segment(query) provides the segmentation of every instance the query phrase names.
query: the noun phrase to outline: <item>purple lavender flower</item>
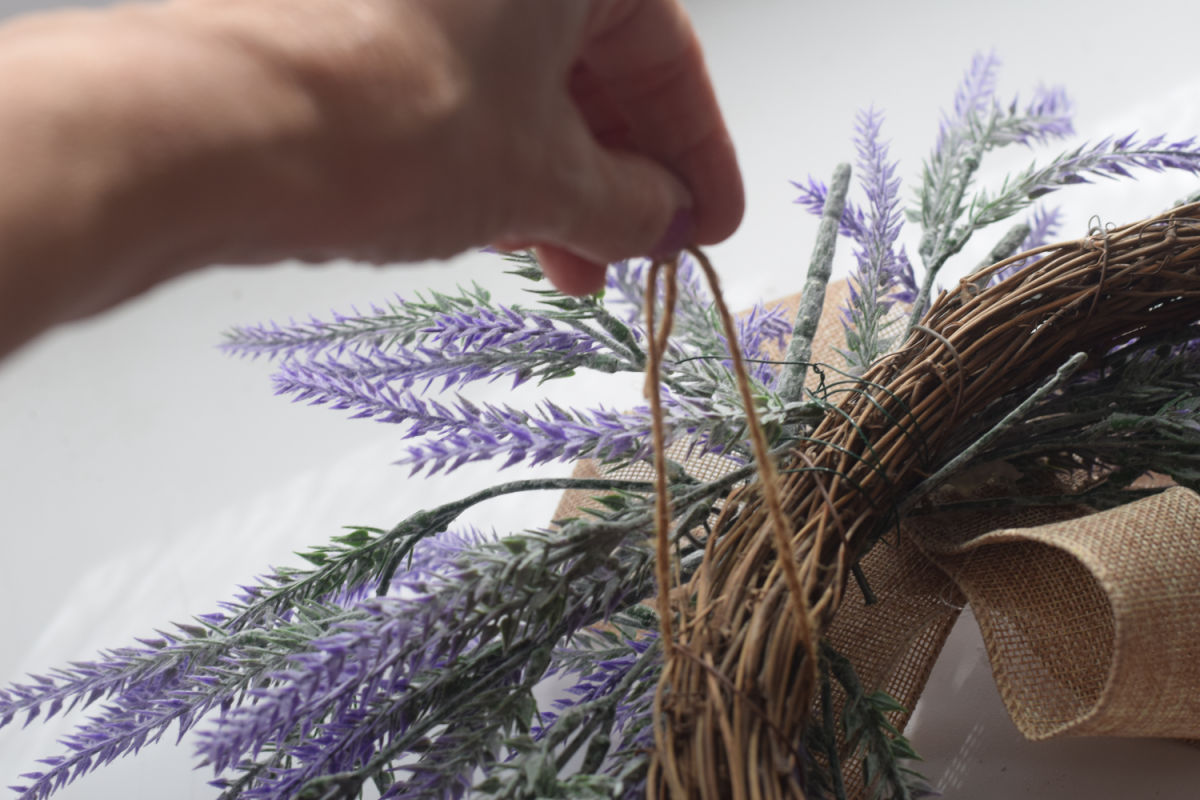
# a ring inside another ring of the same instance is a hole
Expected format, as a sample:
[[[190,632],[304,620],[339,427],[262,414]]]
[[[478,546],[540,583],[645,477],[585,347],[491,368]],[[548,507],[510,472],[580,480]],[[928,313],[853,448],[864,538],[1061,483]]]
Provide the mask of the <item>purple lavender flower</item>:
[[[869,109],[860,112],[856,124],[859,182],[867,196],[867,206],[863,216],[863,225],[854,234],[857,270],[851,277],[849,298],[843,312],[843,322],[847,331],[848,358],[855,364],[866,367],[885,349],[882,325],[884,316],[896,299],[912,300],[917,291],[912,268],[902,250],[897,251],[896,244],[902,225],[898,195],[901,181],[896,176],[897,164],[889,159],[887,144],[880,140],[882,114]]]
[[[47,676],[35,676],[36,685],[16,685],[0,692],[0,720],[6,723],[22,712],[31,720],[45,707],[47,719],[59,712],[107,698],[100,711],[62,740],[69,752],[40,760],[49,768],[23,774],[31,783],[19,788],[24,800],[41,800],[85,773],[160,740],[174,723],[180,739],[197,721],[216,708],[229,709],[247,686],[286,663],[285,654],[266,659],[251,654],[269,636],[270,624],[259,615],[256,631],[241,639],[233,634],[238,620],[223,612],[200,616],[201,625],[180,625],[180,634],[161,633],[158,638],[142,640],[144,647],[108,651],[101,661],[78,663]],[[413,549],[407,568],[393,581],[392,591],[402,592],[459,574],[456,564],[462,553],[495,537],[470,528],[462,532],[448,531],[422,540]],[[242,603],[229,604],[235,611],[258,598],[266,587],[303,577],[293,572],[288,578],[276,572],[263,578],[257,586],[243,587]],[[351,587],[328,601],[349,608],[361,600],[366,586]],[[316,631],[313,607],[305,610],[308,631]],[[288,624],[285,617],[275,617],[279,624]]]
[[[1039,86],[1028,103],[1022,106],[1016,97],[1003,109],[996,96],[996,76],[1000,63],[994,53],[976,54],[955,94],[953,114],[942,116],[934,154],[949,150],[956,150],[966,143],[984,144],[989,148],[1016,143],[1029,146],[1074,134],[1071,101],[1062,86]]]
[[[536,413],[491,404],[475,405],[459,397],[457,406],[436,422],[446,434],[411,446],[399,463],[411,466],[414,473],[427,467],[429,474],[456,469],[465,463],[504,458],[501,469],[523,461],[534,464],[596,457],[607,462],[639,459],[647,454],[651,425],[649,409],[643,405],[627,413],[601,407],[582,411],[565,409],[545,400]],[[686,435],[696,438],[700,451],[721,451],[733,442],[729,422],[703,401],[665,391],[663,404],[668,443]],[[434,423],[420,422],[431,430]]]
[[[1025,251],[1035,249],[1049,243],[1058,237],[1062,224],[1062,211],[1060,207],[1048,207],[1040,205],[1033,209],[1029,219],[1030,232],[1022,242],[1021,250]]]
[[[366,315],[354,307],[348,315],[333,310],[328,321],[313,317],[304,322],[291,321],[283,326],[276,323],[236,327],[227,333],[221,349],[240,356],[276,358],[286,358],[323,352],[336,356],[365,347],[378,348],[410,343],[427,324],[431,314],[471,311],[490,307],[489,293],[478,285],[455,296],[436,293],[428,297],[419,295],[411,301],[397,296],[385,306],[372,305]]]
[[[954,116],[956,120],[962,121],[989,109],[995,104],[996,90],[996,75],[1001,63],[993,51],[986,54],[976,52],[954,96]]]
[[[1055,159],[1046,167],[1039,170],[1031,169],[1021,174],[1015,182],[1029,198],[1035,198],[1066,185],[1090,182],[1089,177],[1115,178],[1133,178],[1130,169],[1144,169],[1156,172],[1178,170],[1194,174],[1200,173],[1200,150],[1194,137],[1171,141],[1161,134],[1139,143],[1134,132],[1122,137],[1106,137],[1090,147],[1083,145]]]
[[[940,153],[953,146],[957,138],[956,129],[971,125],[977,117],[990,110],[996,105],[996,74],[1000,65],[999,60],[994,53],[983,54],[979,52],[973,56],[972,61],[955,93],[952,116],[943,114],[935,146],[935,152]]]
[[[773,387],[778,374],[777,366],[763,361],[772,353],[781,351],[792,331],[792,319],[779,307],[768,308],[760,302],[747,313],[739,315],[736,320],[737,337],[743,356],[751,361],[747,365],[751,377],[765,387]],[[719,335],[719,341],[723,352],[728,352],[729,345],[724,335]],[[732,360],[724,359],[721,363],[732,373]]]
[[[378,388],[394,383],[406,389],[422,383],[428,386],[440,380],[444,389],[477,381],[490,382],[509,375],[518,384],[533,377],[548,379],[570,373],[575,368],[586,367],[611,373],[632,367],[598,351],[603,347],[596,338],[576,329],[562,327],[548,318],[502,308],[499,313],[488,309],[474,314],[437,315],[430,326],[422,330],[429,341],[418,346],[389,352],[375,347],[341,353],[341,357],[318,357],[306,360],[294,359],[285,360],[276,376],[277,392],[298,394],[297,399],[311,399],[326,388],[323,384],[332,381],[336,386],[377,384]]]
[[[994,193],[982,191],[972,201],[969,225],[974,229],[1008,217],[1027,206],[1035,199],[1069,185],[1090,183],[1094,178],[1120,179],[1133,177],[1131,170],[1140,169],[1156,172],[1179,170],[1195,175],[1200,173],[1200,149],[1194,138],[1170,141],[1162,134],[1140,142],[1133,133],[1118,138],[1108,137],[1090,146],[1082,145],[1057,157],[1042,167],[1032,166],[1008,180]]]
[[[685,253],[678,272],[679,298],[676,315],[677,338],[674,344],[679,358],[686,359],[693,354],[718,355],[728,352],[728,342],[719,329],[719,323],[712,309],[711,297],[701,282],[701,272],[691,258]],[[761,304],[737,318],[738,339],[744,356],[749,359],[761,359],[767,355],[772,344],[781,347],[791,332],[791,320],[778,309],[767,309]],[[638,320],[644,311],[646,274],[649,262],[623,262],[609,268],[607,285],[618,308],[624,306],[625,318],[630,321]],[[765,386],[772,386],[776,369],[768,364],[750,364],[753,377]],[[729,359],[720,359],[727,370],[732,368]],[[640,339],[645,333],[636,329]]]
[[[828,191],[828,185],[810,175],[805,183],[792,181],[793,186],[801,192],[794,202],[804,208],[812,215],[820,217],[823,213]],[[863,212],[858,206],[848,200],[845,205],[839,224],[839,234],[854,239],[863,235],[867,223]]]
[[[453,736],[455,720],[477,718],[480,703],[494,715],[496,703],[517,697],[541,678],[544,669],[529,650],[560,639],[601,618],[645,591],[652,577],[650,552],[642,546],[620,557],[620,540],[581,531],[573,537],[547,532],[525,534],[521,541],[504,541],[476,550],[474,557],[428,580],[407,579],[401,596],[372,599],[358,606],[367,616],[343,624],[292,657],[290,667],[272,674],[273,687],[251,690],[255,703],[223,713],[214,728],[201,734],[198,750],[207,763],[219,771],[242,763],[270,745],[286,760],[256,777],[257,787],[246,797],[289,798],[310,780],[352,769],[373,757],[389,759],[420,750],[425,736],[445,723]],[[518,718],[530,712],[518,701],[510,712]],[[468,755],[476,759],[484,754],[478,744]],[[562,593],[545,591],[547,585],[560,585]],[[513,583],[513,570],[525,580]],[[461,580],[470,573],[480,580]]]
[[[568,327],[543,315],[504,306],[493,308],[479,308],[436,314],[422,330],[425,351],[436,350],[451,355],[460,355],[503,351],[507,354],[528,353],[547,351],[571,359],[581,355],[596,352],[599,348],[598,341],[579,330]],[[415,376],[406,380],[421,380]]]
[[[856,257],[859,267],[859,284],[868,283],[883,288],[891,284],[899,273],[897,265],[900,260],[894,248],[902,226],[898,195],[901,181],[896,175],[897,163],[889,160],[888,145],[879,139],[883,115],[873,109],[860,112],[856,125],[856,145],[858,152],[859,181],[866,193],[868,204],[865,220],[866,224],[856,239],[858,246]]]
[[[534,413],[504,405],[478,404],[458,395],[451,404],[420,397],[410,391],[402,391],[383,381],[356,377],[348,372],[331,371],[296,363],[285,364],[276,377],[277,392],[293,394],[295,400],[355,411],[353,416],[407,425],[406,437],[438,436],[410,446],[399,463],[411,466],[414,472],[428,467],[430,473],[452,470],[469,462],[505,457],[502,468],[524,461],[535,464],[586,457],[614,460],[639,458],[645,454],[650,422],[648,408],[640,407],[626,413],[602,407],[584,410],[564,409],[546,400]],[[719,429],[721,420],[708,401],[668,392],[664,400],[670,437],[696,435],[705,440],[704,448],[721,449],[731,442]],[[756,347],[777,338],[784,328],[781,313],[761,313],[746,329],[748,337]]]
[[[1013,101],[1008,114],[1008,126],[994,137],[995,143],[1001,146],[1009,141],[1026,145],[1064,138],[1075,133],[1072,118],[1072,103],[1064,88],[1039,86],[1021,115],[1016,114],[1017,100]]]
[[[649,631],[641,638],[625,639],[626,654],[595,661],[586,674],[580,672],[578,681],[567,690],[572,698],[560,698],[554,701],[555,708],[562,711],[608,696],[619,688],[639,659],[659,639],[655,632]],[[636,712],[648,693],[652,699],[658,677],[655,670],[648,670],[638,683],[626,690],[626,698],[619,703],[614,718],[614,731],[619,732],[635,721]],[[544,714],[547,730],[558,718],[557,713]]]

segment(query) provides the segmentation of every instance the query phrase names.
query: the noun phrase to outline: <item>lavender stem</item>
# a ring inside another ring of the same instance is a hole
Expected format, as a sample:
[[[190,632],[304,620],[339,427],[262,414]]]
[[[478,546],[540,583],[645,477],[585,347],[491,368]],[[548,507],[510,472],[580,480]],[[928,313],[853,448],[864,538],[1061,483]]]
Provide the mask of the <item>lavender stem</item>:
[[[793,331],[779,383],[779,394],[787,401],[802,401],[807,366],[812,354],[812,344],[822,313],[827,286],[830,279],[839,225],[845,205],[851,174],[850,164],[843,163],[837,166],[828,192]]]

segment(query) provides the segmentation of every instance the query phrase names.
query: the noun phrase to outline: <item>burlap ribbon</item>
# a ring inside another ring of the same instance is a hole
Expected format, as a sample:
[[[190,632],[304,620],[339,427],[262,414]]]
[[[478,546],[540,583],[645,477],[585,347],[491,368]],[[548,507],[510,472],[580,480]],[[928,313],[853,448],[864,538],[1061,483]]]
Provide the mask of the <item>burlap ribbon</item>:
[[[966,602],[973,607],[1004,704],[1021,733],[1034,740],[1069,734],[1200,739],[1200,494],[1174,487],[1160,494],[1098,514],[1085,507],[1010,507],[984,512],[938,513],[907,519],[895,537],[887,537],[863,559],[862,567],[877,602],[868,605],[861,595],[850,590],[827,636],[832,645],[851,659],[864,686],[889,693],[909,709],[913,708],[953,625]],[[827,297],[825,323],[814,341],[814,360],[835,362],[840,332],[836,309],[845,287]],[[714,479],[729,467],[718,457],[687,460],[679,450],[673,454],[700,480]],[[557,511],[558,519],[575,515],[587,497],[568,492]],[[619,476],[646,480],[649,468],[636,466],[619,471]],[[596,475],[597,465],[584,462],[576,474]],[[893,721],[902,729],[908,716],[898,713]],[[794,313],[798,298],[780,301]]]

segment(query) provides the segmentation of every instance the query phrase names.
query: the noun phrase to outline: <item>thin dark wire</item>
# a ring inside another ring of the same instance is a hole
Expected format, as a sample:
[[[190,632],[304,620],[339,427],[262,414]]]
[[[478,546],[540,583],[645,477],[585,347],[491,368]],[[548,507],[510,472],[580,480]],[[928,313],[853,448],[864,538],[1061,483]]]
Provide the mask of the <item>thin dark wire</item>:
[[[783,366],[790,365],[802,365],[811,369],[819,376],[819,389],[825,394],[817,399],[826,401],[829,395],[840,394],[857,390],[882,414],[899,428],[902,423],[861,387],[875,389],[888,396],[904,409],[904,416],[911,420],[912,428],[901,427],[901,431],[908,437],[914,437],[919,445],[923,463],[929,464],[931,458],[927,437],[911,408],[886,386],[849,373],[826,362],[810,362],[794,360],[770,359],[759,359],[742,357],[745,362]],[[728,356],[710,355],[702,354],[674,360],[671,364],[677,364],[700,360],[728,360]],[[846,378],[846,381],[840,381],[827,385],[822,368],[828,369]],[[851,384],[854,388],[835,392],[832,387]]]

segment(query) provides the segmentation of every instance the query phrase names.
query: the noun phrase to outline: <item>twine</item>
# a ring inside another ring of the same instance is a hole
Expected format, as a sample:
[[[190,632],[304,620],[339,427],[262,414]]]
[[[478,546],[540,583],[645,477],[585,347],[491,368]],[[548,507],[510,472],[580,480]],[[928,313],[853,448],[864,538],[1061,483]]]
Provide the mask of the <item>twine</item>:
[[[648,273],[645,312],[650,339],[647,356],[645,393],[651,404],[653,460],[655,475],[656,568],[661,638],[664,644],[664,669],[655,701],[655,741],[660,753],[673,746],[669,732],[661,725],[664,693],[660,688],[670,684],[673,664],[678,655],[672,622],[670,564],[670,516],[666,461],[666,449],[661,399],[661,361],[667,348],[677,299],[677,269],[682,254],[672,261],[653,263]],[[700,266],[708,283],[730,351],[733,373],[745,413],[761,491],[768,510],[770,528],[774,535],[778,559],[788,584],[792,610],[801,627],[809,651],[808,678],[814,686],[818,680],[817,638],[813,633],[815,621],[808,607],[792,552],[789,523],[783,511],[778,489],[778,475],[753,400],[749,376],[737,337],[736,325],[724,299],[717,274],[710,261],[698,248],[688,248],[688,252]],[[665,268],[664,312],[661,325],[655,326],[655,308],[659,292],[660,275]],[[683,796],[686,791],[678,775],[668,771],[662,775],[674,796]],[[649,781],[650,797],[655,797],[656,781]],[[708,682],[716,679],[709,669]]]

